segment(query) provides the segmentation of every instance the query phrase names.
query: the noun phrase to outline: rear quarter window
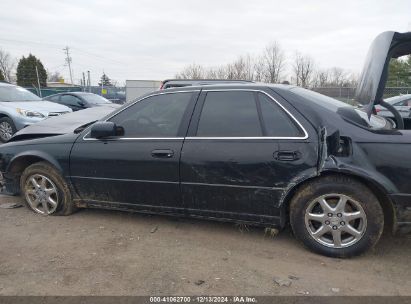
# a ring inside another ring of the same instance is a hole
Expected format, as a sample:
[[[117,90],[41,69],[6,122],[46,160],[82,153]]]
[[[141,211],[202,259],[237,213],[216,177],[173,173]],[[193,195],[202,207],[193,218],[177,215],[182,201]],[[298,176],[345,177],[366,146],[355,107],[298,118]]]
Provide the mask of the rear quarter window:
[[[266,136],[273,137],[299,137],[303,136],[303,132],[296,124],[290,116],[279,106],[270,98],[266,94],[259,93],[258,98],[260,105],[262,118]]]

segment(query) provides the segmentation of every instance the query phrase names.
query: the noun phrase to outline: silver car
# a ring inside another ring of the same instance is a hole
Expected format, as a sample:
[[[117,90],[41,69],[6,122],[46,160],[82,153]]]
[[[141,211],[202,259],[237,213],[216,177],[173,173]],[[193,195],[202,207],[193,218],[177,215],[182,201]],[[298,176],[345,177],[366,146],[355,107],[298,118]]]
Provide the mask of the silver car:
[[[383,100],[396,108],[403,118],[410,118],[411,116],[411,94],[408,94],[404,95],[396,96],[385,99]],[[380,105],[376,105],[375,108],[378,115],[385,117],[393,118],[393,113],[388,110]]]
[[[69,108],[62,105],[42,100],[36,95],[21,87],[6,83],[0,83],[0,142],[7,142],[17,131],[27,126],[53,116],[57,116],[73,111]]]

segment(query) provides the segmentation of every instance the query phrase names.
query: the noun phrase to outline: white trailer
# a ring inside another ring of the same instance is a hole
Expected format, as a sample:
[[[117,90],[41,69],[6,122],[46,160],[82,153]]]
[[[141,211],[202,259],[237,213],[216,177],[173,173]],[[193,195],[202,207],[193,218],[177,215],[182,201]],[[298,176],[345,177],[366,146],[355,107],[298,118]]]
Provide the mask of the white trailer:
[[[126,102],[128,102],[132,101],[145,94],[148,93],[155,91],[159,89],[161,85],[161,81],[151,80],[126,80]]]

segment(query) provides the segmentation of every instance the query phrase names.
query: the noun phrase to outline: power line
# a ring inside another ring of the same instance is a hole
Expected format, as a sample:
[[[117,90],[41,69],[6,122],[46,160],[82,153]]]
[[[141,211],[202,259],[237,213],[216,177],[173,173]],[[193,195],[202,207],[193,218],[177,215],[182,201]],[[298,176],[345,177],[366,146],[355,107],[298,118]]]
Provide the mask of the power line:
[[[0,41],[4,41],[16,43],[21,44],[29,44],[47,47],[47,48],[51,47],[56,48],[61,48],[61,45],[49,43],[32,41],[24,40],[26,41],[21,40],[0,38]],[[86,51],[76,47],[72,47],[70,48],[86,55],[91,56],[95,59],[97,58],[95,57],[102,59],[106,61],[110,61],[114,63],[121,64],[125,64],[121,62],[111,58],[108,58],[104,56]]]
[[[41,45],[49,47],[54,47],[59,48],[62,46],[55,44],[41,42],[31,41],[25,41],[13,39],[10,39],[0,38],[0,41],[4,41],[17,43],[22,44],[32,44]]]
[[[104,56],[93,53],[86,51],[80,49],[75,47],[72,47],[72,49],[90,56],[97,57],[98,57],[106,61],[112,61],[114,63],[121,64],[125,64],[121,62],[114,59],[108,58]]]

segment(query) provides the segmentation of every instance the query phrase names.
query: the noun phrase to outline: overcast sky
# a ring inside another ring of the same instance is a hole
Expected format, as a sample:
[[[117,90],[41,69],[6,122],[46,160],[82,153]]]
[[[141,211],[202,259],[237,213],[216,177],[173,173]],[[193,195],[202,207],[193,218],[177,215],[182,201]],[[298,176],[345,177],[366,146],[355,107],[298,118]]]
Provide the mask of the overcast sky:
[[[110,78],[123,82],[127,79],[150,79],[159,80],[172,77],[189,63],[196,63],[211,67],[230,62],[240,55],[257,54],[271,41],[278,41],[286,53],[288,67],[296,50],[311,55],[319,66],[324,68],[338,66],[354,72],[360,72],[369,44],[377,34],[385,30],[411,31],[411,0],[383,1],[375,0],[349,1],[319,1],[217,0],[198,1],[194,0],[152,1],[146,0],[132,1],[110,0],[75,0],[67,1],[45,0],[38,1],[26,0],[2,0],[0,12],[0,47],[18,58],[31,53],[37,56],[49,71],[59,71],[68,82],[68,69],[64,64],[65,57],[62,47],[70,46],[75,81],[79,80],[82,71],[91,70],[92,81],[96,82],[104,70]]]

